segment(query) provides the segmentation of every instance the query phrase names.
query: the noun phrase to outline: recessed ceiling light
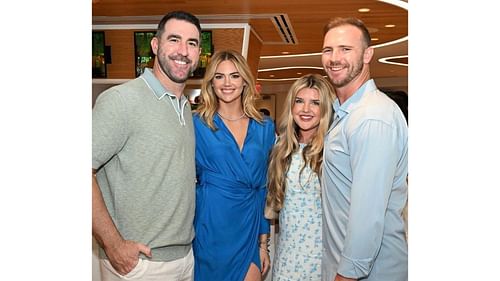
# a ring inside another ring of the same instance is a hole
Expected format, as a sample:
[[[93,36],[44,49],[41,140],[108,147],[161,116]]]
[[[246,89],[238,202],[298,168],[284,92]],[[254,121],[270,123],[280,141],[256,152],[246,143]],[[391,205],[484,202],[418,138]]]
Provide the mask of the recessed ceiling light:
[[[298,76],[299,75],[303,74],[301,72],[297,72]]]
[[[380,39],[378,38],[371,38],[372,41],[378,41]]]
[[[272,74],[270,74],[270,75],[268,76],[272,78],[276,76]]]
[[[290,54],[290,52],[284,51],[280,53],[285,55],[287,54]]]
[[[370,9],[368,8],[362,8],[358,9],[358,12],[363,13],[364,13],[370,12]]]
[[[393,24],[388,24],[386,25],[385,26],[385,27],[390,28],[392,28],[396,26]]]

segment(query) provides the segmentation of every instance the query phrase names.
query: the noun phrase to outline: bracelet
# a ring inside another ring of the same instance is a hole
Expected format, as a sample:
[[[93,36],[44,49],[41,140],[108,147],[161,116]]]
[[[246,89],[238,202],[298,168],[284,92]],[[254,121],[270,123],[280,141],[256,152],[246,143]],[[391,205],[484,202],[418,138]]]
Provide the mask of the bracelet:
[[[269,243],[267,242],[259,242],[258,246],[260,247],[258,248],[268,249],[269,247]]]
[[[265,248],[259,247],[260,250],[265,251],[268,255],[270,252],[271,251],[267,248]]]
[[[270,238],[266,238],[266,240],[261,240],[260,239],[259,244],[268,244],[270,242]]]
[[[270,253],[269,246],[270,238],[266,238],[266,240],[261,240],[258,242],[260,250],[264,250],[265,251],[269,254]],[[264,247],[262,246],[265,245]]]

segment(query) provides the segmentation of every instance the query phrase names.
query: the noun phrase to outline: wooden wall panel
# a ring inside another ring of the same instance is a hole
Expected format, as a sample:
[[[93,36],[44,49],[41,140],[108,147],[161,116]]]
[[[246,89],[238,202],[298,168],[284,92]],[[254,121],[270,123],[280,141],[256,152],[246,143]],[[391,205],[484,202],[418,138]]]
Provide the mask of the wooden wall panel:
[[[107,78],[114,79],[135,78],[135,65],[134,42],[134,30],[107,30],[105,33],[105,37],[106,45],[111,46],[111,55],[112,63],[107,65],[107,71],[108,73]]]
[[[223,49],[232,49],[237,51],[241,53],[243,42],[243,36],[244,30],[241,28],[235,28],[233,29],[213,29],[212,31],[214,50],[217,51]]]
[[[262,46],[262,42],[255,36],[253,32],[250,32],[249,44],[248,48],[247,61],[254,77],[256,80],[258,76],[258,69],[261,51]]]

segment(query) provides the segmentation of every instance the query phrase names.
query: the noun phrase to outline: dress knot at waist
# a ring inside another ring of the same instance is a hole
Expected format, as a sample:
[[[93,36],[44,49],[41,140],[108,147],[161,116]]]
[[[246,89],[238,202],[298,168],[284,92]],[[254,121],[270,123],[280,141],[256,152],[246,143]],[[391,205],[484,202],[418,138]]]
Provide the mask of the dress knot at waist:
[[[249,183],[240,179],[231,178],[217,173],[205,170],[198,178],[198,187],[202,187],[213,186],[224,189],[238,189],[255,190],[259,190],[266,187],[263,185],[257,185],[253,183]]]

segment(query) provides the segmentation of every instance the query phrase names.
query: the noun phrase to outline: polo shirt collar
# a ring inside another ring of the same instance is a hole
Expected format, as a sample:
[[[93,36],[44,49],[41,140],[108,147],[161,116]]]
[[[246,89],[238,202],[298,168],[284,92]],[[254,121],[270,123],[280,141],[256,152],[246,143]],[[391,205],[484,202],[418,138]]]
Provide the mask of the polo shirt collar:
[[[143,78],[152,90],[157,99],[160,100],[166,96],[167,95],[171,97],[171,98],[175,98],[176,96],[164,88],[160,81],[155,77],[150,68],[146,68],[145,67],[144,72],[141,76],[142,80]]]
[[[374,81],[373,79],[369,79],[350,97],[349,97],[341,106],[338,98],[334,101],[333,106],[334,112],[339,116],[337,117],[341,118],[348,114],[351,110],[355,108],[358,102],[363,96],[365,93],[370,92],[376,90],[376,86]]]

